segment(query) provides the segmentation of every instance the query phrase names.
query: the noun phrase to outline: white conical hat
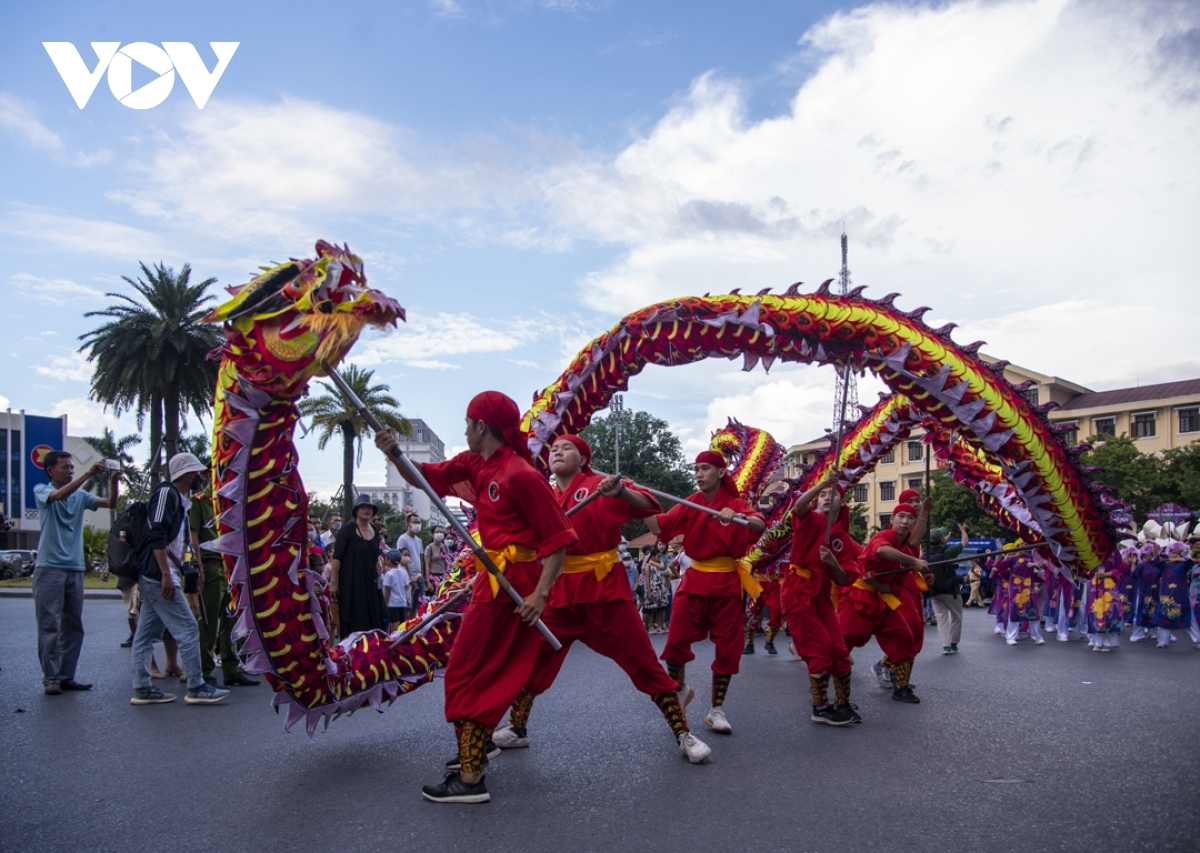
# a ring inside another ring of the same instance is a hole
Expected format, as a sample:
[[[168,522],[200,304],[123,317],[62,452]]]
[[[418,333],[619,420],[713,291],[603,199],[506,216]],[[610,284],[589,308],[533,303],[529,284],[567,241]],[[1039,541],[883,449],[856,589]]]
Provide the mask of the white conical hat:
[[[1198,521],[1191,535],[1194,537],[1200,537],[1200,521]]]
[[[1143,525],[1142,532],[1145,533],[1147,539],[1154,540],[1159,539],[1163,537],[1163,529],[1161,525],[1152,519],[1148,519]]]

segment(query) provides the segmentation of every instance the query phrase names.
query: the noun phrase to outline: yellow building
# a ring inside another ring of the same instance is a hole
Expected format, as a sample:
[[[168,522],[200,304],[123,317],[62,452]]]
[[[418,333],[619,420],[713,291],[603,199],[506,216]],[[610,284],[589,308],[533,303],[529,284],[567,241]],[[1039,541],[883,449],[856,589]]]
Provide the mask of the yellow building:
[[[1200,379],[1098,392],[1063,379],[1011,364],[1004,368],[1004,377],[1014,384],[1032,383],[1023,393],[1031,404],[1057,403],[1059,407],[1048,412],[1051,422],[1074,426],[1076,431],[1063,434],[1062,439],[1071,445],[1095,435],[1100,441],[1104,435],[1130,435],[1144,453],[1159,453],[1200,440]],[[898,495],[908,487],[924,491],[927,447],[920,441],[924,430],[916,429],[853,488],[850,498],[866,505],[869,528],[887,527]],[[829,448],[832,438],[825,436],[790,447],[784,461],[786,476],[798,476],[802,465],[812,464],[818,452]],[[983,361],[996,362],[994,358],[980,354]],[[931,471],[941,467],[934,458]]]

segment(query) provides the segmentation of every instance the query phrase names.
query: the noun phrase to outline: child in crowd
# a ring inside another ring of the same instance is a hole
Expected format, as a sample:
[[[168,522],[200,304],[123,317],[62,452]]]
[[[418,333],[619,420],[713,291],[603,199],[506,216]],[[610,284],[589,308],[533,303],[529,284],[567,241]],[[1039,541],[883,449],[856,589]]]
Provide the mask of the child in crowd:
[[[383,588],[388,614],[388,632],[395,632],[401,622],[405,620],[409,605],[409,592],[411,581],[409,570],[410,553],[406,550],[391,550],[386,553],[387,568],[383,580]]]

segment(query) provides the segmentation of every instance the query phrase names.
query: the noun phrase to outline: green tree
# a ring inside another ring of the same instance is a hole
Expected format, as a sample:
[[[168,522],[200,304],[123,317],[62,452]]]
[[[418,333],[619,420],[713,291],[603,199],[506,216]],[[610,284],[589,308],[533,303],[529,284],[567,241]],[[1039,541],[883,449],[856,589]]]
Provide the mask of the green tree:
[[[1092,437],[1089,441],[1098,442],[1081,457],[1081,465],[1102,469],[1092,472],[1092,481],[1112,487],[1116,496],[1133,505],[1135,519],[1139,524],[1144,521],[1148,512],[1174,497],[1162,457],[1151,454],[1143,454],[1138,448],[1135,440],[1123,434],[1119,436]]]
[[[931,476],[931,491],[933,499],[930,526],[947,528],[957,532],[957,524],[967,524],[971,537],[1012,537],[1012,532],[990,517],[976,499],[974,491],[966,486],[955,483],[952,477],[944,471],[936,471]]]
[[[854,502],[849,503],[850,513],[850,533],[853,538],[860,543],[865,543],[868,538],[867,509],[866,504]]]
[[[117,438],[110,428],[105,427],[101,436],[84,437],[84,440],[104,458],[118,460],[126,467],[134,465],[134,460],[129,450],[141,442],[141,435],[131,434]],[[101,497],[107,497],[111,479],[106,472],[91,478],[84,487]],[[111,524],[118,509],[114,507],[109,510]]]
[[[356,409],[351,406],[336,388],[321,382],[327,393],[318,397],[308,397],[299,403],[299,414],[310,419],[313,428],[318,430],[318,447],[323,451],[335,433],[341,436],[343,444],[343,495],[341,512],[344,523],[349,523],[354,493],[353,477],[356,461],[361,463],[362,439],[373,437],[373,431]],[[343,378],[360,399],[385,427],[403,437],[411,437],[411,424],[396,410],[399,404],[388,392],[388,385],[372,384],[373,372],[348,363],[340,371]]]
[[[144,280],[124,277],[140,298],[118,293],[105,294],[118,302],[102,310],[88,312],[83,316],[107,318],[105,323],[79,337],[90,361],[95,364],[92,382],[92,396],[119,414],[128,410],[137,413],[139,428],[147,415],[150,421],[151,469],[156,473],[160,462],[160,448],[168,460],[177,452],[181,423],[189,408],[199,419],[211,410],[218,366],[205,358],[222,340],[218,328],[200,321],[211,307],[207,290],[217,281],[213,277],[192,285],[190,265],[185,264],[178,274],[160,263],[152,269],[141,263]]]
[[[83,544],[85,560],[85,564],[89,570],[95,570],[105,562],[108,542],[108,532],[88,525],[83,528]]]
[[[1162,458],[1161,476],[1164,489],[1172,501],[1178,503],[1195,512],[1200,512],[1200,441],[1195,441],[1186,446],[1165,451]]]
[[[623,414],[620,425],[620,474],[638,483],[683,497],[696,491],[691,467],[683,454],[681,442],[666,421],[647,412],[627,409]],[[615,471],[615,432],[613,418],[601,416],[593,419],[580,435],[591,444],[593,453],[592,466],[598,470],[610,473]],[[643,521],[635,521],[624,526],[623,531],[627,539],[632,539],[648,531]]]

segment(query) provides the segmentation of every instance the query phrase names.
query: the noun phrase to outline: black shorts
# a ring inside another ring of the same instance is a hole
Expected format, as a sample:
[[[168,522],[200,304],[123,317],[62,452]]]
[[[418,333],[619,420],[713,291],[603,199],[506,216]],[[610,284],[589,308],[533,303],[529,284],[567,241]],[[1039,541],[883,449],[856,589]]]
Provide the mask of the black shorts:
[[[390,623],[398,623],[404,621],[408,612],[408,607],[394,607],[390,606],[387,608],[388,614],[388,619]]]

